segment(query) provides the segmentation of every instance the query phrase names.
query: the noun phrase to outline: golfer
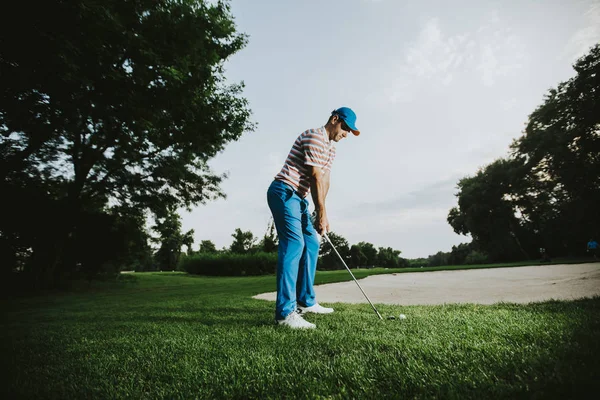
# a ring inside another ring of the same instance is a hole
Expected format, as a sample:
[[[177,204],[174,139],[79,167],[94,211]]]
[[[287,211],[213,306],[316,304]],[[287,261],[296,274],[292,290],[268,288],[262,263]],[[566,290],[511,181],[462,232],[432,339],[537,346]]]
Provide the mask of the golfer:
[[[598,242],[591,238],[587,244],[587,249],[588,253],[591,253],[596,260],[600,254],[600,246],[599,246]]]
[[[316,313],[323,314],[332,313],[334,309],[321,306],[316,301],[313,288],[320,243],[319,234],[327,233],[329,229],[325,200],[329,189],[331,167],[336,154],[335,143],[343,139],[351,132],[358,137],[360,133],[355,125],[357,116],[350,108],[342,107],[332,112],[325,126],[317,129],[309,129],[298,136],[294,143],[284,164],[267,191],[267,202],[272,213],[279,239],[277,273],[276,280],[277,292],[275,316],[277,323],[291,328],[308,329],[317,327],[302,317],[303,313]],[[311,194],[315,211],[314,227],[309,214],[309,204],[307,198]]]

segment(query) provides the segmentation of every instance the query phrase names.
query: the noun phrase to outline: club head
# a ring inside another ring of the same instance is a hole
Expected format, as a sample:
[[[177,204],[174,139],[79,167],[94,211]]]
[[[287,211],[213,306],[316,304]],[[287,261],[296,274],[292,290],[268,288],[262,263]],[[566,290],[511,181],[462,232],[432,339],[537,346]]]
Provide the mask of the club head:
[[[388,316],[387,319],[390,320],[394,320],[397,318],[394,316]]]

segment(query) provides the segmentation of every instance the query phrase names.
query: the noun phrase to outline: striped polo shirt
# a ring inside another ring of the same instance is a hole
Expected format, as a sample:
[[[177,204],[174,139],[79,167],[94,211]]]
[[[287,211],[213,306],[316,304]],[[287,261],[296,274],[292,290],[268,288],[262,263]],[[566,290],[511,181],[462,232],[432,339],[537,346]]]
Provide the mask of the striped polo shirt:
[[[323,127],[316,129],[310,129],[300,134],[294,143],[290,151],[282,169],[274,178],[292,186],[300,197],[305,197],[310,191],[310,181],[307,166],[311,166],[320,167],[323,172],[331,170],[331,167],[336,154],[335,142],[329,139],[326,129]]]

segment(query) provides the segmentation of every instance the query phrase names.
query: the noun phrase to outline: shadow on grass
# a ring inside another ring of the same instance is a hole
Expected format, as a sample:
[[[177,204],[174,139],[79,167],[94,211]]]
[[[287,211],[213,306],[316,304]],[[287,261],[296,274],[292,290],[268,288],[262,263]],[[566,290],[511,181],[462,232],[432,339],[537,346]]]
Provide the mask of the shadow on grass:
[[[570,323],[558,338],[554,351],[529,360],[525,365],[521,365],[521,370],[512,368],[497,372],[499,387],[522,387],[522,392],[517,394],[519,398],[551,399],[596,399],[600,389],[600,344],[598,340],[600,336],[600,297],[575,300],[569,303],[557,301],[551,301],[540,303],[534,303],[524,306],[535,312],[556,314],[558,318],[565,315]],[[479,393],[485,397],[504,397],[493,388],[489,388],[489,393]],[[516,304],[505,305],[498,307],[524,307]],[[519,366],[519,360],[515,359],[514,365]]]
[[[58,282],[52,287],[36,287],[34,278],[28,274],[20,272],[5,275],[0,283],[0,300],[19,298],[43,298],[51,296],[59,296],[82,293],[93,293],[109,291],[115,291],[139,286],[140,282],[139,278],[130,274],[118,274],[113,276],[90,279],[79,278]]]
[[[60,316],[44,317],[37,318],[40,323],[48,322],[66,325],[79,326],[85,330],[97,329],[99,324],[109,329],[134,325],[142,328],[146,325],[153,326],[160,324],[168,324],[172,326],[176,324],[210,326],[220,326],[230,328],[243,328],[269,326],[274,324],[274,313],[271,307],[252,308],[240,307],[182,308],[145,307],[140,309],[123,310],[119,312],[102,312],[98,313],[88,312],[64,312]]]

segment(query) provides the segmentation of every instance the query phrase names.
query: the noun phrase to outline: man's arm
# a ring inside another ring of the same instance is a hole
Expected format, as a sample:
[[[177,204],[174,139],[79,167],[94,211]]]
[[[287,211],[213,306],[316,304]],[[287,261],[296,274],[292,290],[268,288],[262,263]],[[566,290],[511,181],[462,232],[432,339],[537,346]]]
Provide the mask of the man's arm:
[[[325,190],[324,196],[326,199],[329,190],[330,184],[330,170],[325,170],[323,171],[323,175]]]
[[[329,231],[329,225],[325,205],[325,200],[329,187],[329,171],[324,172],[320,167],[308,166],[308,170],[310,178],[310,183],[311,193],[315,208],[316,213],[315,228],[320,235]]]

